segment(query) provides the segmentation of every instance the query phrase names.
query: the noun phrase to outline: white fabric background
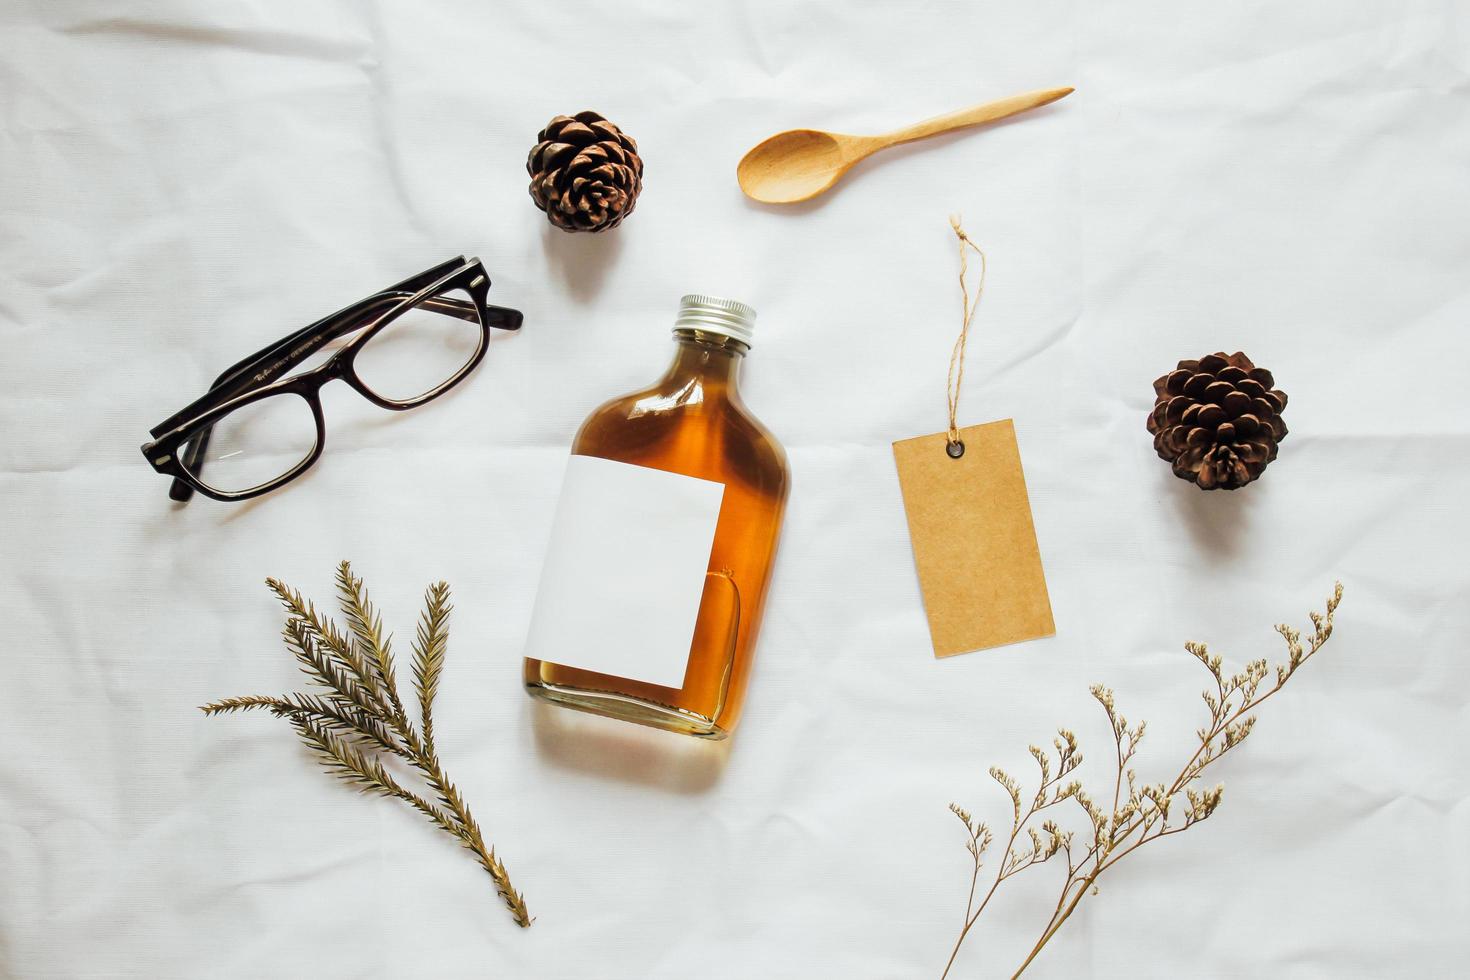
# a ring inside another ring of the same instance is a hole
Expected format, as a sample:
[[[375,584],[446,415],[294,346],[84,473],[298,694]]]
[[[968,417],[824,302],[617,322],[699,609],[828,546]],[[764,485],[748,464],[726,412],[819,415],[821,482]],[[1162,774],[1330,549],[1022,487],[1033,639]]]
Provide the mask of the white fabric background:
[[[1152,722],[1140,769],[1162,777],[1200,719],[1203,675],[1180,644],[1203,639],[1236,661],[1280,651],[1272,623],[1302,622],[1340,576],[1348,588],[1333,645],[1265,711],[1251,742],[1219,769],[1227,800],[1210,824],[1132,857],[1075,916],[1033,969],[1036,976],[1457,976],[1469,951],[1467,659],[1465,322],[1470,315],[1470,23],[1455,0],[1017,3],[210,3],[0,2],[0,548],[0,974],[16,977],[936,977],[958,929],[968,866],[950,799],[1001,823],[1009,806],[984,773],[995,762],[1027,772],[1024,746],[1070,724],[1100,766],[1108,744],[1088,683],[1111,682],[1127,714]],[[746,720],[725,750],[554,710],[537,711],[519,689],[520,650],[568,440],[592,406],[661,372],[676,298],[688,290],[734,295],[761,311],[745,393],[789,449],[795,485]],[[459,251],[484,257],[498,301],[524,309],[527,320],[454,395],[410,415],[384,413],[333,385],[326,456],[290,490],[245,506],[172,502],[136,447],[228,363],[311,319]],[[327,599],[338,558],[351,557],[405,640],[427,582],[448,578],[458,603],[439,714],[442,754],[540,920],[519,932],[468,857],[400,805],[359,798],[322,775],[282,722],[263,716],[205,720],[194,707],[212,697],[295,688],[266,574]],[[1016,418],[1058,625],[1057,638],[936,663],[930,656],[888,443],[944,427],[943,377],[959,305],[948,213],[959,211],[992,263],[973,343],[961,421]],[[1290,436],[1265,480],[1235,495],[1201,493],[1172,478],[1143,431],[1151,381],[1177,358],[1244,348],[1290,392]],[[743,200],[732,173],[745,147],[791,125],[874,132],[989,98],[1060,83],[1078,93],[1023,120],[886,154],[818,202],[779,212]],[[551,114],[603,110],[641,141],[648,185],[635,215],[613,235],[572,237],[550,228],[525,196],[524,153]],[[1008,888],[962,955],[959,977],[1007,976],[1041,925],[1057,872],[1040,868]]]

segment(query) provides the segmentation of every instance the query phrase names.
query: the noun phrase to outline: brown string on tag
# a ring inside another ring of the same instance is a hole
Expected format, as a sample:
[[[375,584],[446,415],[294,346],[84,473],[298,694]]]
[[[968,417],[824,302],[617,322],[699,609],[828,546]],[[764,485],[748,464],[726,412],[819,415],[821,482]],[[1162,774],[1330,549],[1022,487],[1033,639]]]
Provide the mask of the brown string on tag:
[[[958,404],[963,380],[965,356],[969,329],[985,287],[987,260],[984,251],[969,238],[963,229],[959,216],[951,216],[949,220],[959,242],[960,271],[959,280],[962,292],[962,321],[961,330],[952,350],[947,379],[948,422],[946,452],[952,458],[957,459],[963,455],[965,447],[960,437],[957,421]],[[971,248],[980,257],[980,272],[972,303],[968,283],[968,252]]]

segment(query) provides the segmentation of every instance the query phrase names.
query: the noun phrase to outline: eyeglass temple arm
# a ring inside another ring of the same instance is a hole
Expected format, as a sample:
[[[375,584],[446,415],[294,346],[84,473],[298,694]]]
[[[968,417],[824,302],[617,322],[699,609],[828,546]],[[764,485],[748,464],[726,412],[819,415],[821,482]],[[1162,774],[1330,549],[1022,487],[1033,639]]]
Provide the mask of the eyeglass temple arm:
[[[176,424],[230,399],[268,383],[312,355],[325,343],[368,326],[382,313],[417,292],[395,289],[376,294],[311,325],[232,367],[219,376],[204,397],[169,421]],[[447,297],[428,297],[418,303],[419,307],[474,323],[480,323],[480,314],[475,304]],[[517,310],[485,305],[486,321],[490,327],[514,331],[522,325],[522,314]]]
[[[480,316],[475,304],[466,302],[449,297],[436,296],[427,298],[419,303],[420,307],[471,322],[479,322]],[[486,324],[491,328],[513,331],[520,329],[523,321],[522,312],[512,309],[486,304],[483,308],[487,315]]]
[[[267,383],[316,352],[324,343],[369,325],[382,307],[392,305],[413,294],[384,292],[365,299],[276,343],[226,370],[212,384],[209,392],[152,430],[155,437],[229,400]],[[419,303],[422,308],[476,323],[481,317],[474,304],[446,297],[429,297]],[[523,318],[521,312],[512,309],[486,305],[486,323],[494,328],[512,331],[520,329]]]
[[[233,364],[217,377],[207,393],[150,430],[155,438],[165,432],[200,414],[204,407],[220,401],[219,391],[238,376],[257,368],[260,364],[340,321],[345,317],[357,315],[363,307],[376,301],[379,296],[389,293],[416,292],[466,262],[463,256],[458,256],[335,312],[304,327]],[[241,392],[236,390],[229,398]]]

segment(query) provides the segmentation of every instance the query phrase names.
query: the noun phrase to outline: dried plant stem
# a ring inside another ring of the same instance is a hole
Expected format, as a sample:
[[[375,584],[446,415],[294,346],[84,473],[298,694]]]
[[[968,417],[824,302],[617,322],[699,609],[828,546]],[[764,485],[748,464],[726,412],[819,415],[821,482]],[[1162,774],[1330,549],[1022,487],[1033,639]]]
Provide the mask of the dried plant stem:
[[[1041,769],[1042,780],[1026,811],[1022,814],[1020,785],[996,766],[988,772],[1007,792],[1013,803],[1012,827],[1005,845],[1006,859],[1002,862],[977,908],[972,908],[978,879],[983,866],[984,855],[993,837],[986,824],[974,822],[968,812],[954,804],[949,807],[970,831],[967,845],[974,864],[964,924],[944,969],[944,976],[948,974],[970,929],[975,925],[1002,883],[1014,875],[1049,858],[1058,848],[1070,843],[1070,834],[1063,834],[1053,822],[1047,821],[1041,826],[1046,839],[1032,831],[1029,835],[1033,845],[1028,853],[1017,852],[1015,844],[1034,816],[1074,795],[1079,787],[1075,780],[1062,786],[1062,779],[1071,773],[1082,760],[1075,737],[1070,731],[1060,730],[1054,744],[1059,762],[1056,773],[1052,774],[1050,760],[1039,748],[1031,747],[1031,753]]]
[[[966,938],[1002,882],[1061,853],[1067,861],[1067,874],[1055,906],[1040,935],[1012,977],[1020,977],[1111,867],[1147,843],[1184,831],[1209,818],[1222,801],[1223,785],[1204,791],[1191,788],[1207,769],[1248,738],[1257,718],[1252,712],[1280,691],[1299,668],[1317,653],[1331,636],[1333,616],[1342,596],[1342,586],[1338,582],[1323,614],[1311,613],[1314,630],[1304,648],[1300,632],[1284,624],[1275,627],[1287,645],[1287,659],[1275,667],[1275,682],[1262,690],[1261,684],[1272,672],[1265,658],[1250,662],[1240,673],[1225,676],[1220,657],[1210,655],[1204,644],[1188,643],[1185,648],[1209,671],[1215,688],[1201,694],[1210,712],[1210,723],[1197,730],[1198,745],[1172,781],[1142,785],[1129,765],[1145,732],[1145,722],[1132,727],[1117,710],[1111,690],[1099,684],[1090,690],[1108,717],[1115,749],[1111,810],[1104,812],[1076,779],[1062,786],[1060,781],[1083,761],[1072,732],[1062,729],[1054,743],[1058,765],[1054,776],[1049,755],[1033,745],[1029,751],[1040,768],[1040,785],[1024,813],[1019,783],[997,767],[989,773],[1005,789],[1013,802],[1013,818],[1005,854],[988,890],[975,908],[974,898],[990,831],[954,803],[949,807],[966,826],[969,837],[966,844],[974,863],[964,923],[941,977],[947,977]],[[1067,799],[1074,799],[1087,817],[1092,842],[1073,853],[1074,834],[1047,820],[1038,831],[1029,824],[1038,813]],[[1184,795],[1182,818],[1170,823],[1170,810],[1180,793]],[[1016,848],[1024,832],[1031,846]]]
[[[266,582],[289,612],[283,636],[305,673],[329,692],[324,695],[251,696],[221,700],[201,707],[207,715],[263,709],[287,720],[307,745],[320,754],[327,770],[364,791],[403,800],[474,853],[518,924],[527,928],[533,920],[494,849],[489,846],[457,787],[446,775],[435,748],[432,710],[447,647],[447,620],[452,609],[448,585],[442,582],[430,587],[413,646],[415,687],[419,700],[422,734],[409,718],[398,690],[391,644],[360,580],[343,561],[336,572],[339,596],[351,633],[344,633],[297,592],[273,578]],[[418,771],[437,800],[437,804],[403,786],[383,767],[381,753],[397,757]]]

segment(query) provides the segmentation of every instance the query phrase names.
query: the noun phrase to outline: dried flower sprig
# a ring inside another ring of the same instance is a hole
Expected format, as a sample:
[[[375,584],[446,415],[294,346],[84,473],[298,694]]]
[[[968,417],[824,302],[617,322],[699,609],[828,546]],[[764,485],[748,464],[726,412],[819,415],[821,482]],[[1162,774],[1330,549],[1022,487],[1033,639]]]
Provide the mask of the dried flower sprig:
[[[998,767],[988,771],[1011,799],[1013,815],[1003,857],[985,893],[975,902],[985,856],[994,836],[988,826],[954,803],[949,808],[965,825],[973,869],[963,926],[940,979],[947,977],[967,936],[1002,883],[1017,874],[1062,854],[1068,870],[1058,899],[1035,944],[1012,976],[1023,974],[1088,894],[1096,894],[1096,883],[1103,874],[1142,845],[1184,831],[1208,819],[1222,802],[1223,786],[1195,788],[1205,770],[1242,743],[1252,732],[1257,717],[1250,713],[1278,692],[1332,635],[1333,616],[1343,594],[1338,582],[1323,614],[1311,612],[1313,631],[1304,647],[1301,632],[1285,624],[1275,627],[1287,645],[1287,659],[1272,669],[1265,658],[1249,662],[1240,673],[1226,675],[1221,657],[1210,654],[1205,644],[1188,642],[1184,647],[1208,670],[1214,687],[1201,695],[1210,713],[1209,723],[1197,730],[1198,745],[1173,780],[1142,785],[1130,764],[1145,733],[1144,721],[1132,726],[1116,707],[1112,689],[1095,684],[1090,692],[1105,712],[1115,744],[1114,773],[1110,807],[1098,803],[1078,779],[1066,779],[1083,761],[1074,734],[1063,728],[1053,743],[1055,757],[1035,746],[1028,747],[1039,768],[1038,790],[1027,800],[1020,782]],[[1049,818],[1034,826],[1037,816],[1067,800],[1075,801],[1085,817],[1086,829],[1076,835]]]
[[[201,706],[206,715],[261,709],[287,720],[306,744],[318,754],[327,770],[360,790],[400,800],[413,807],[475,855],[518,924],[527,928],[533,921],[493,847],[488,847],[458,788],[445,774],[435,747],[432,709],[444,664],[451,607],[449,586],[442,581],[429,588],[412,647],[414,684],[420,707],[421,730],[410,721],[398,689],[391,640],[383,634],[382,621],[347,561],[337,567],[339,601],[350,630],[346,633],[293,589],[272,578],[265,582],[289,613],[282,636],[308,678],[329,692],[322,695],[295,693],[278,697],[252,696],[225,699]],[[382,764],[391,756],[417,771],[437,802],[404,786]]]

